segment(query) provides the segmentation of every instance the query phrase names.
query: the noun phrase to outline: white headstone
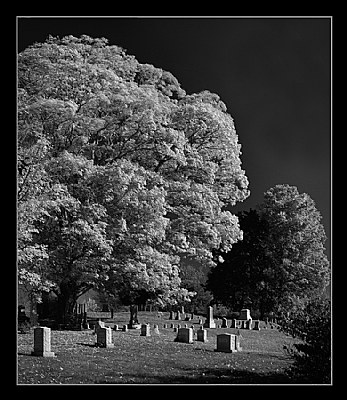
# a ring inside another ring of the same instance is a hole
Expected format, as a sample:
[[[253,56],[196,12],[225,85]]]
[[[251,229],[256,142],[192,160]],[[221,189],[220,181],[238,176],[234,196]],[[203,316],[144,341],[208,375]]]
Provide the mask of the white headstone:
[[[207,312],[207,317],[205,322],[203,326],[205,327],[203,328],[215,328],[216,326],[216,325],[213,319],[213,307],[209,306]]]
[[[49,357],[53,357],[55,356],[54,352],[51,351],[51,329],[47,327],[38,327],[34,329],[34,350],[31,354],[36,356]]]
[[[112,331],[110,327],[101,327],[97,329],[97,339],[96,346],[100,347],[109,348],[113,347],[114,345],[112,342]]]

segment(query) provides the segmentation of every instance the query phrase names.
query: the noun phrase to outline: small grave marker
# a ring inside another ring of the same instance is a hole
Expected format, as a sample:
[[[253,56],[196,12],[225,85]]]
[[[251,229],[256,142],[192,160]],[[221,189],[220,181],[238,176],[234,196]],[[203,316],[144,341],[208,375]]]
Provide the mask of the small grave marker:
[[[207,330],[206,330],[202,328],[197,331],[197,339],[198,341],[207,342]]]
[[[254,330],[260,330],[260,321],[258,320],[256,320],[254,321],[255,325],[253,329]]]
[[[140,336],[151,336],[150,331],[150,325],[148,324],[142,324],[141,327],[141,332]]]

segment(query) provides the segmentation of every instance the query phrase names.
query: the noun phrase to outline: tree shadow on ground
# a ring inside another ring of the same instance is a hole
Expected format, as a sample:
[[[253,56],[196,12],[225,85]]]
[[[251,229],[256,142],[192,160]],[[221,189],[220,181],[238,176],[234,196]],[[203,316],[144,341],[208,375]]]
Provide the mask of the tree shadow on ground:
[[[157,376],[142,374],[140,375],[124,374],[123,379],[124,383],[129,382],[148,384],[229,384],[295,384],[299,382],[293,380],[284,372],[259,373],[254,371],[242,370],[233,370],[226,368],[214,370],[204,369],[195,370],[192,374],[173,375],[163,376]],[[114,382],[105,380],[96,382],[94,383],[112,383]]]

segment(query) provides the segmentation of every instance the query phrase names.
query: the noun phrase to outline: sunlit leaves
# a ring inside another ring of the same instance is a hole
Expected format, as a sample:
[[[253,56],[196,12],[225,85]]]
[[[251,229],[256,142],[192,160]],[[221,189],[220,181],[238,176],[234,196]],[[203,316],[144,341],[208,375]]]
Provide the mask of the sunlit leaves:
[[[180,256],[195,258],[208,265],[213,264],[211,249],[220,247],[226,250],[243,237],[237,218],[222,210],[224,206],[242,201],[249,195],[247,178],[241,168],[240,147],[232,118],[218,95],[205,91],[187,96],[175,77],[169,72],[148,64],[142,64],[118,46],[109,45],[106,38],[96,39],[84,35],[79,38],[68,36],[61,38],[49,37],[45,43],[37,43],[18,55],[19,106],[18,111],[20,174],[20,193],[27,209],[34,199],[41,199],[42,211],[29,220],[36,236],[27,237],[27,245],[47,246],[47,273],[52,276],[58,285],[70,279],[82,286],[86,283],[126,291],[133,300],[138,291],[163,302],[189,298],[189,292],[180,289]]]

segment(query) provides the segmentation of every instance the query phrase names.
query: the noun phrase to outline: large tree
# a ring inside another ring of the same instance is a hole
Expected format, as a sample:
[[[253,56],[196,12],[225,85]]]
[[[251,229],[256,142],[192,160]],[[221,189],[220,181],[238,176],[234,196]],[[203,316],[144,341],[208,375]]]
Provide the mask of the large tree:
[[[188,96],[171,73],[147,64],[141,64],[118,46],[108,44],[106,39],[94,39],[84,35],[80,37],[48,38],[46,42],[34,44],[18,55],[18,79],[19,87],[18,120],[19,154],[23,146],[27,151],[41,143],[45,144],[45,156],[33,163],[25,184],[38,180],[44,182],[47,193],[40,218],[30,218],[36,234],[26,241],[45,251],[45,275],[55,286],[55,290],[65,312],[71,308],[77,296],[89,287],[99,287],[112,293],[122,293],[130,304],[146,297],[165,303],[189,297],[188,291],[181,288],[180,270],[181,258],[198,260],[208,265],[213,265],[212,248],[230,249],[242,236],[237,217],[224,210],[224,205],[232,205],[248,196],[248,181],[241,167],[240,148],[232,119],[218,95],[206,91]],[[42,172],[35,178],[35,168]]]

